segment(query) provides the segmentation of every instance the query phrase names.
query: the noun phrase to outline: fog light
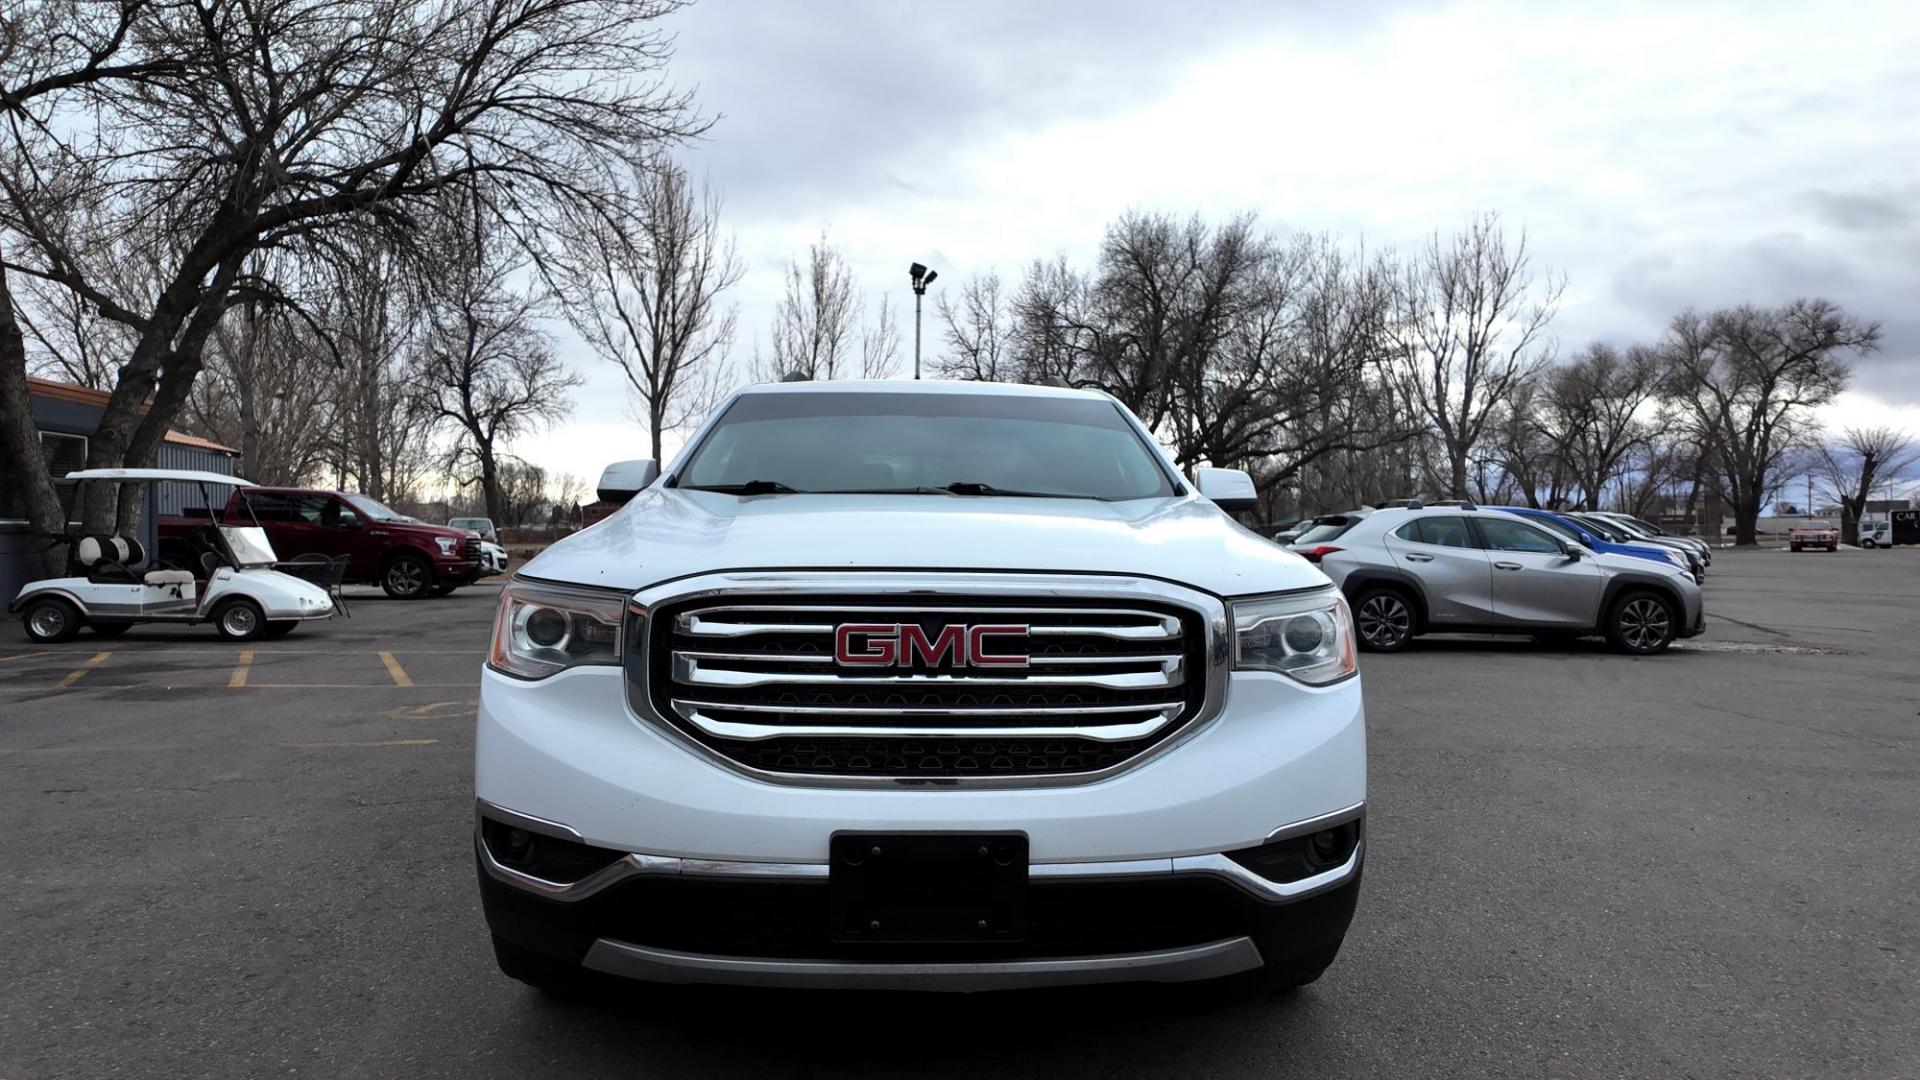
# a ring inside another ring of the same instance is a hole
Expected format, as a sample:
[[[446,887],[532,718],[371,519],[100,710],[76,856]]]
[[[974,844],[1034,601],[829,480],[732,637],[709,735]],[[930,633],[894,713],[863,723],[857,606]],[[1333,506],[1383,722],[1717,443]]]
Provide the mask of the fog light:
[[[1310,859],[1317,864],[1328,865],[1336,861],[1343,845],[1340,833],[1335,830],[1325,830],[1312,835],[1309,844]]]

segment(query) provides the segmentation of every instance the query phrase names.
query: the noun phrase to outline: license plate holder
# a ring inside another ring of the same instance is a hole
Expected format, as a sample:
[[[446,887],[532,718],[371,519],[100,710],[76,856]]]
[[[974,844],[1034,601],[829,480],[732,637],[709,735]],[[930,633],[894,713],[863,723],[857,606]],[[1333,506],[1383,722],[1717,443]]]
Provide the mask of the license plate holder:
[[[897,834],[840,832],[831,837],[829,885],[832,941],[848,943],[967,943],[1020,941],[1025,937],[1029,847],[1026,835],[1010,833]]]

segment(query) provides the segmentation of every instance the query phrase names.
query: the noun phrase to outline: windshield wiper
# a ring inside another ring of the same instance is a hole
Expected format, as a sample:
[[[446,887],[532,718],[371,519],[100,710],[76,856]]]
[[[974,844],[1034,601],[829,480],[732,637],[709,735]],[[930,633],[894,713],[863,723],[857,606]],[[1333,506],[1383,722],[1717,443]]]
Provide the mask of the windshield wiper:
[[[803,493],[798,490],[778,481],[758,479],[737,484],[705,485],[684,485],[682,490],[709,491],[744,496],[771,494],[786,494]]]
[[[945,486],[942,490],[956,495],[969,496],[981,496],[1084,499],[1099,501],[1111,501],[1101,496],[1081,493],[1069,493],[1003,489],[983,482],[957,481]]]

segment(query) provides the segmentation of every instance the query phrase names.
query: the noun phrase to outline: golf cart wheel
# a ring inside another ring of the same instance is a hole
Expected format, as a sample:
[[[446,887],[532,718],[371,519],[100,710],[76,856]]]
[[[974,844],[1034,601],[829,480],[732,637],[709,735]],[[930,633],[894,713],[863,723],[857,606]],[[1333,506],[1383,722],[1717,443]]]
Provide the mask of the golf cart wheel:
[[[70,640],[78,634],[83,621],[78,611],[72,603],[57,597],[45,597],[29,602],[23,613],[23,625],[30,640],[39,643],[56,643]]]
[[[1357,596],[1352,608],[1360,646],[1368,651],[1393,652],[1404,648],[1414,635],[1414,611],[1405,593],[1393,588],[1367,589]]]
[[[107,622],[95,621],[89,624],[94,634],[101,637],[112,638],[120,636],[132,628],[132,622]]]
[[[277,638],[282,637],[291,632],[298,626],[298,620],[268,620],[262,635],[267,638]]]
[[[227,640],[244,641],[261,637],[266,631],[266,621],[259,605],[250,599],[237,597],[222,602],[212,614],[212,620],[219,635]]]
[[[1608,611],[1605,628],[1606,638],[1615,649],[1633,654],[1650,655],[1665,651],[1674,638],[1678,623],[1678,615],[1672,602],[1660,595],[1649,591],[1630,591],[1619,597]]]
[[[410,600],[426,596],[433,584],[432,568],[423,557],[408,554],[399,556],[390,561],[381,573],[380,582],[384,591],[392,598]]]

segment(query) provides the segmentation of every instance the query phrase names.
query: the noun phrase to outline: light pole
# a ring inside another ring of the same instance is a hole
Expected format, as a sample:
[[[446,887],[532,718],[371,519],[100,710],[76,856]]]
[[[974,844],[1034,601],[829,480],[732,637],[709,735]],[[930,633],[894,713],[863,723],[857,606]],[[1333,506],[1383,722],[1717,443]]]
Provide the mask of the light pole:
[[[915,302],[914,380],[921,379],[921,341],[922,301],[926,288],[936,280],[938,273],[917,262],[913,262],[910,267],[910,274]]]

